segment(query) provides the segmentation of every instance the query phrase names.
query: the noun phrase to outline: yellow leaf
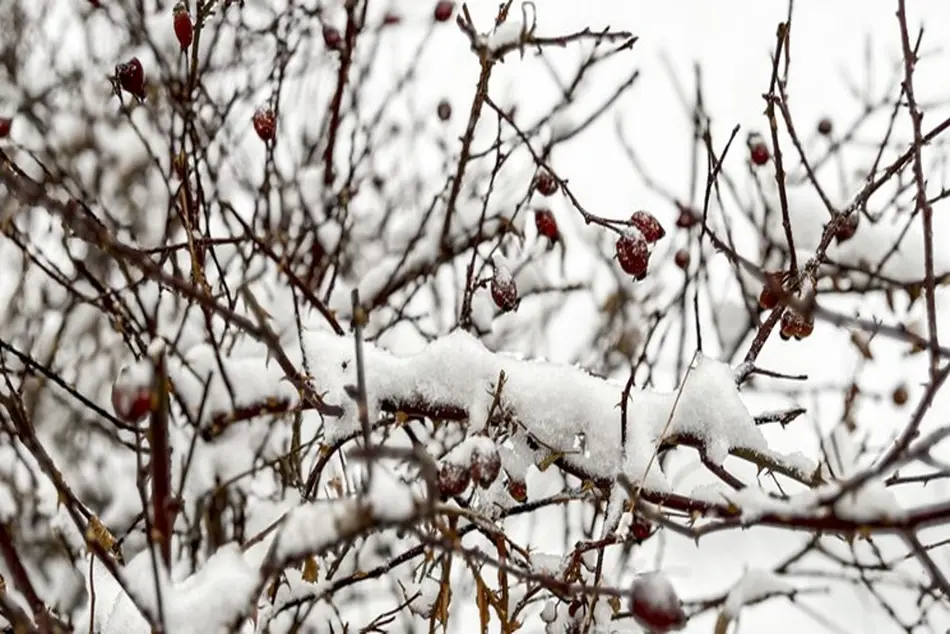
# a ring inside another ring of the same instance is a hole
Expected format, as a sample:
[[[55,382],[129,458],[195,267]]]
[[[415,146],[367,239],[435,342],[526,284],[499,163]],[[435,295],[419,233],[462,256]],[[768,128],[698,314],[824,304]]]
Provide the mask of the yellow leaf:
[[[319,571],[319,567],[315,557],[310,555],[304,562],[302,576],[303,580],[309,583],[315,583],[317,580]]]
[[[552,452],[543,459],[536,465],[539,470],[543,472],[547,470],[554,463],[566,455],[562,452]]]

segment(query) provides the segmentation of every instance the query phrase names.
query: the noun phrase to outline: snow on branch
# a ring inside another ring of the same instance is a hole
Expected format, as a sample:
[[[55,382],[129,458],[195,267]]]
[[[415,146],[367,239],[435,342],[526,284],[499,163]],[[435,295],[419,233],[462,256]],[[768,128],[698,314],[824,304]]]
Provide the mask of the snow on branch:
[[[500,375],[505,377],[498,399],[512,425],[508,433],[524,459],[539,464],[552,462],[584,479],[611,482],[622,472],[632,482],[642,483],[646,490],[660,493],[669,491],[669,484],[652,459],[658,447],[683,444],[697,447],[708,462],[719,466],[730,453],[804,482],[812,482],[817,467],[799,455],[785,456],[770,449],[739,394],[733,371],[728,365],[698,354],[678,392],[632,391],[628,405],[626,457],[620,450],[620,400],[624,385],[592,375],[579,368],[540,361],[523,360],[504,353],[494,353],[461,329],[433,341],[416,355],[401,358],[369,343],[365,344],[366,387],[370,420],[378,420],[383,414],[401,412],[410,416],[476,422],[486,418]],[[328,402],[342,405],[343,416],[325,421],[325,443],[354,435],[360,429],[352,390],[356,382],[353,339],[322,331],[310,331],[302,338],[315,390]],[[279,372],[266,370],[244,380],[240,406],[253,402],[292,402],[294,396],[280,386]],[[249,359],[233,360],[242,375],[251,367]],[[211,416],[220,414],[212,403],[204,410]],[[223,389],[218,378],[213,379],[213,390]],[[206,365],[210,373],[215,366],[209,358]]]

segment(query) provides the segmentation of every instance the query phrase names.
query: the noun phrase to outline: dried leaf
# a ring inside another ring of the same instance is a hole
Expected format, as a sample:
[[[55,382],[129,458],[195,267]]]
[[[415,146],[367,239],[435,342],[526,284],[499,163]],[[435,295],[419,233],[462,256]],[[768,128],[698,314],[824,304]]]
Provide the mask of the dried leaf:
[[[318,580],[319,566],[314,556],[309,556],[304,562],[303,567],[302,578],[305,582],[314,583]]]
[[[873,355],[870,348],[869,341],[860,333],[856,331],[852,331],[850,337],[850,341],[858,350],[865,360],[873,360]]]
[[[562,452],[552,452],[544,458],[536,465],[540,472],[544,472],[553,464],[558,460],[564,457],[566,455]]]

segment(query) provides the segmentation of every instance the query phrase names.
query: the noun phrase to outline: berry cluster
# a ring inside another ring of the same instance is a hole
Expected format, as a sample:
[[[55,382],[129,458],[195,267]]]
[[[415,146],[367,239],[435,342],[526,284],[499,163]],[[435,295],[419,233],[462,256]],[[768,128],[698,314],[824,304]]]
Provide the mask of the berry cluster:
[[[440,461],[440,468],[438,476],[438,484],[441,496],[450,497],[462,494],[472,482],[484,490],[493,484],[501,471],[501,458],[493,442],[483,437],[473,437],[465,441]]]
[[[622,269],[637,280],[641,280],[646,277],[652,245],[664,237],[666,232],[654,216],[648,212],[640,210],[633,213],[628,221],[629,229],[620,235],[615,246],[616,256]]]

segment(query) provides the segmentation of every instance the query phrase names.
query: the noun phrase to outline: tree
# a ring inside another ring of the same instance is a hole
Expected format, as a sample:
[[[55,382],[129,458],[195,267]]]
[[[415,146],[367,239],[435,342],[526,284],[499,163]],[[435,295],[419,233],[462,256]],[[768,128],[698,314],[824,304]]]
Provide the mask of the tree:
[[[854,122],[796,119],[789,86],[795,23],[792,7],[776,30],[759,129],[715,125],[699,65],[689,86],[671,73],[690,123],[690,186],[677,194],[655,173],[616,109],[636,93],[640,34],[593,24],[563,32],[546,30],[547,3],[510,1],[487,9],[444,1],[388,7],[376,2],[12,2],[4,26],[5,92],[0,130],[2,294],[8,301],[0,325],[0,615],[15,632],[247,632],[432,631],[661,632],[685,628],[735,632],[754,604],[771,611],[789,603],[831,632],[847,626],[814,606],[856,590],[902,631],[931,631],[948,620],[948,570],[941,558],[950,505],[940,493],[947,428],[928,414],[950,370],[940,338],[939,288],[947,280],[934,211],[945,202],[942,104],[922,101],[915,73],[927,50],[900,0],[893,26],[901,60],[890,87],[859,93]],[[626,202],[606,211],[577,193],[563,156],[582,151],[595,163],[601,149],[584,135],[613,121],[632,173],[650,190],[650,205]],[[643,563],[648,554],[741,549],[767,537],[770,559],[688,594],[674,565]],[[477,78],[462,102],[442,92],[447,48],[464,50]],[[801,351],[835,370],[828,386],[791,367]],[[498,85],[527,68],[544,77],[550,95]]]

